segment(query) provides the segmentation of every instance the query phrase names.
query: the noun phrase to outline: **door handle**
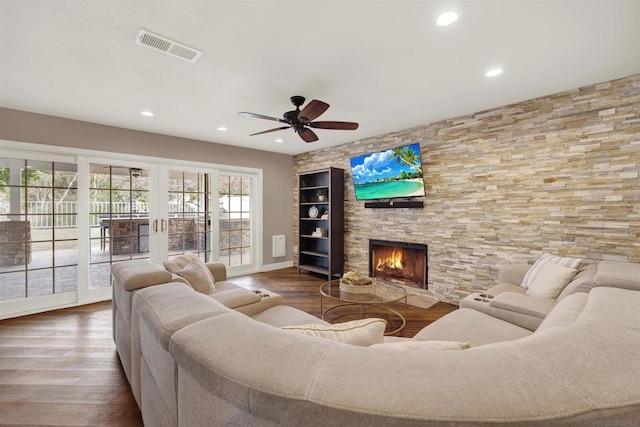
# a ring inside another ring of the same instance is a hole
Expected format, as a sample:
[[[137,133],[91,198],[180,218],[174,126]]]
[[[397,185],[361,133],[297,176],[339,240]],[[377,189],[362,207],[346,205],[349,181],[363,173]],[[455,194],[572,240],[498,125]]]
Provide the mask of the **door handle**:
[[[161,222],[161,231],[164,232],[167,230],[167,221],[164,219],[162,219]]]
[[[156,232],[158,231],[157,224],[158,226],[158,221],[156,218],[153,222],[153,231]]]

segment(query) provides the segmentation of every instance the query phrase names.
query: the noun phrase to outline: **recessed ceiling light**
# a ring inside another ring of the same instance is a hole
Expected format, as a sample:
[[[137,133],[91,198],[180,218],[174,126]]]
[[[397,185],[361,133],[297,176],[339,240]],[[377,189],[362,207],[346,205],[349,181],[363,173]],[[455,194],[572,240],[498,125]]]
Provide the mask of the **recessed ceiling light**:
[[[283,139],[281,138],[276,138],[274,141],[277,143],[282,143],[283,141]]]
[[[150,111],[146,110],[144,110],[140,112],[141,115],[149,117],[153,117],[154,115],[154,113]]]
[[[226,131],[229,129],[225,126],[220,126],[216,129],[219,131]]]
[[[493,68],[486,72],[485,75],[487,77],[494,77],[499,75],[503,73],[503,69],[499,68]]]
[[[458,17],[457,13],[453,11],[449,11],[442,14],[437,18],[436,23],[439,26],[448,26],[452,24],[457,21]]]

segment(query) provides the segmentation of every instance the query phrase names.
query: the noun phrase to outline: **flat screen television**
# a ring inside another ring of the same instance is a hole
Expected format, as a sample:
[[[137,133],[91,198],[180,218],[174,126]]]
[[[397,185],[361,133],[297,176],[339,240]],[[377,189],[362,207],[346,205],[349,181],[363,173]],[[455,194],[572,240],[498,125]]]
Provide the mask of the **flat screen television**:
[[[418,143],[408,145],[358,156],[350,159],[352,177],[357,200],[371,200],[418,197],[425,196],[424,184],[420,148]]]

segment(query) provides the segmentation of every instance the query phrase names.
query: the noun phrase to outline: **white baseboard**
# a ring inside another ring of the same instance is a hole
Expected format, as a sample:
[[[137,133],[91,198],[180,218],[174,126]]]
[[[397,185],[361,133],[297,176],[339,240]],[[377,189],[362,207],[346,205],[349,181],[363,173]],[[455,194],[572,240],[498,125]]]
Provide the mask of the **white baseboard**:
[[[293,260],[289,261],[282,262],[264,265],[262,266],[261,271],[263,272],[276,270],[286,268],[293,267]]]

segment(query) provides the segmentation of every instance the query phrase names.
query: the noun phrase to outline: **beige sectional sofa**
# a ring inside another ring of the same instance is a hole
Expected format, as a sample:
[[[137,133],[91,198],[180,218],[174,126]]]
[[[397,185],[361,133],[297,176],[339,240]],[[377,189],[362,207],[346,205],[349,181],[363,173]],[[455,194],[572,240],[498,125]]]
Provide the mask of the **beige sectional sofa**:
[[[369,426],[469,425],[633,425],[640,417],[640,265],[625,263],[599,263],[593,278],[595,288],[588,292],[573,292],[555,302],[535,332],[468,307],[460,309],[424,328],[413,339],[368,347],[355,346],[284,330],[281,326],[325,322],[283,304],[277,304],[249,316],[197,292],[184,283],[150,283],[141,277],[161,276],[161,267],[140,263],[136,284],[147,284],[132,290],[133,273],[115,275],[114,317],[122,319],[126,303],[119,293],[128,291],[131,305],[130,329],[115,327],[116,342],[123,365],[139,366],[139,402],[146,426],[264,426],[287,425],[323,426],[330,425]],[[415,345],[435,340],[468,341],[472,347],[464,350],[428,350]]]

